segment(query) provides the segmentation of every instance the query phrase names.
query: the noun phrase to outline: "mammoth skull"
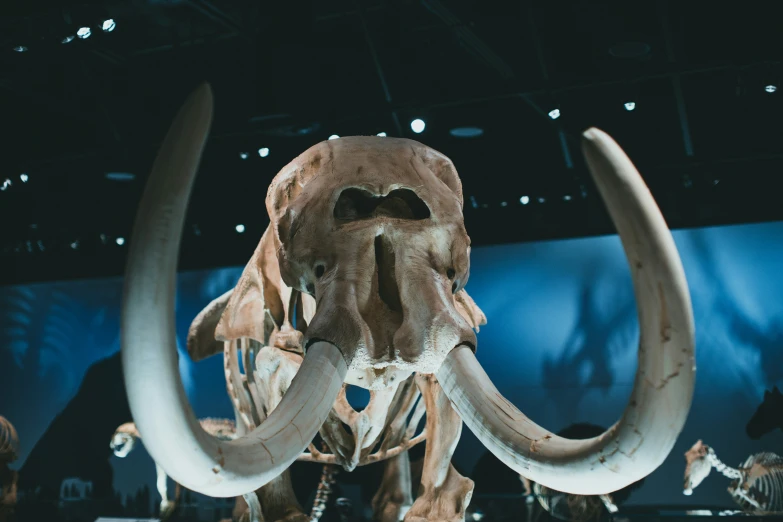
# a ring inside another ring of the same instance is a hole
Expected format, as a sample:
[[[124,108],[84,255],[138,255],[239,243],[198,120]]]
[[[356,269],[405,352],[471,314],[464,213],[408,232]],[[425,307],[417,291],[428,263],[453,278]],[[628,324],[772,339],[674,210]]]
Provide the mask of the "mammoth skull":
[[[352,137],[316,144],[281,171],[268,189],[267,208],[272,222],[258,248],[276,251],[280,274],[286,286],[316,299],[316,315],[307,319],[305,347],[317,339],[341,348],[349,367],[345,382],[373,390],[384,389],[407,378],[412,372],[435,373],[452,347],[463,345],[476,347],[473,325],[483,324],[485,318],[462,289],[468,280],[470,244],[463,222],[461,183],[451,162],[443,155],[410,140]],[[252,292],[234,292],[216,329],[217,340],[233,340],[253,332],[256,325],[260,326]],[[237,286],[242,289],[258,288],[254,281],[264,277],[261,256],[253,256]]]
[[[592,495],[614,492],[648,475],[666,459],[687,417],[694,386],[694,331],[691,304],[683,269],[672,236],[640,175],[616,143],[597,128],[584,133],[583,152],[620,235],[632,273],[640,324],[639,362],[634,388],[622,418],[600,436],[584,440],[563,439],[533,423],[498,392],[474,355],[477,340],[471,328],[484,320],[463,289],[469,274],[470,243],[463,224],[461,183],[449,158],[412,140],[372,137],[340,138],[315,145],[282,170],[270,186],[266,201],[271,223],[234,291],[214,331],[219,341],[246,337],[263,340],[265,313],[280,313],[281,303],[260,300],[266,281],[282,280],[294,294],[310,295],[316,300],[302,332],[281,327],[275,342],[302,341],[305,353],[300,367],[278,406],[250,433],[233,441],[219,441],[203,432],[191,410],[178,373],[173,318],[177,253],[188,199],[212,117],[212,91],[205,84],[190,97],[175,120],[159,152],[138,211],[126,273],[122,323],[123,365],[131,412],[151,454],[172,477],[190,489],[215,497],[243,495],[274,479],[304,452],[326,419],[345,382],[378,390],[418,373],[435,375],[456,412],[485,446],[509,467],[538,484],[566,493]],[[280,274],[278,278],[261,278],[264,272]]]

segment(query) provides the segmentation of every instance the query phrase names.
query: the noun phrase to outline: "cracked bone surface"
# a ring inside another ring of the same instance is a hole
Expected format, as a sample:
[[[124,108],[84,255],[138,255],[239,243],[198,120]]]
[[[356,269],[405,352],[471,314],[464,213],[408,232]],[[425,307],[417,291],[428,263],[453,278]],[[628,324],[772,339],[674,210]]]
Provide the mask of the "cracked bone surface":
[[[470,265],[470,242],[464,226],[461,182],[449,158],[413,140],[379,137],[348,137],[317,143],[282,169],[272,181],[265,200],[271,222],[233,290],[214,301],[191,327],[187,348],[195,360],[221,351],[226,343],[226,379],[235,407],[252,432],[229,443],[216,442],[201,431],[191,412],[178,374],[173,326],[174,274],[185,208],[211,117],[211,92],[203,85],[193,94],[173,124],[157,158],[138,212],[127,270],[123,315],[123,362],[132,414],[153,456],[171,476],[189,488],[215,497],[249,493],[279,476],[297,458],[352,467],[370,461],[374,441],[381,441],[377,459],[389,459],[407,448],[384,448],[386,434],[394,441],[416,438],[406,421],[409,414],[420,420],[423,413],[402,384],[428,374],[450,399],[426,414],[428,425],[439,426],[437,416],[453,410],[497,457],[530,480],[559,491],[583,495],[611,493],[653,472],[668,455],[689,411],[694,381],[693,317],[684,273],[670,233],[641,177],[612,139],[594,128],[585,134],[585,154],[617,228],[631,266],[640,320],[639,370],[629,406],[619,422],[596,439],[573,441],[559,438],[531,422],[498,393],[474,356],[477,328],[487,320],[465,291]],[[414,520],[442,501],[468,503],[472,484],[446,470],[459,433],[427,447],[430,474],[422,479],[423,492],[405,517]],[[296,355],[295,372],[269,395],[270,361],[283,360],[271,353],[252,362],[251,344]],[[374,405],[365,412],[354,412],[339,395],[344,383],[372,390]],[[333,454],[319,453],[311,443],[318,429]],[[273,409],[263,409],[260,404],[271,397],[282,397]],[[354,422],[352,438],[340,432],[344,421]],[[237,346],[244,357],[245,376],[239,370]],[[459,520],[463,506],[448,516]]]

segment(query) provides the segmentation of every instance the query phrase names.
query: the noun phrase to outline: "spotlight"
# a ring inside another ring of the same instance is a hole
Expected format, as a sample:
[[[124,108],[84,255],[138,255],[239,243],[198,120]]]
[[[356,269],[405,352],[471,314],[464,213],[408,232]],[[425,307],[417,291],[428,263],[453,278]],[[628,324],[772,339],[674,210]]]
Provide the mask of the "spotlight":
[[[12,185],[12,181],[9,179],[5,179],[1,186],[0,187],[0,191],[5,191]]]
[[[245,229],[245,227],[243,224],[240,224],[236,225],[235,229],[237,233],[244,233]]]
[[[85,26],[78,29],[77,34],[77,36],[81,39],[86,39],[90,37],[91,35],[91,30],[90,28]]]
[[[25,173],[21,173],[23,174],[20,174],[20,180],[24,183],[25,183],[29,180],[29,176]]]
[[[112,181],[125,182],[133,181],[135,179],[135,175],[133,173],[123,172],[109,172],[105,174],[105,178]]]
[[[629,102],[624,103],[624,106],[627,111],[633,111],[636,107],[636,103],[631,101]]]
[[[775,93],[777,90],[777,86],[773,84],[769,84],[765,86],[765,91],[768,93]]]
[[[20,53],[25,52],[29,49],[25,46],[22,46],[21,45],[13,47],[13,50]]]
[[[377,136],[382,137],[386,137],[387,135],[387,133],[385,132],[381,132],[377,133]]]
[[[261,158],[264,158],[268,156],[270,151],[269,148],[263,147],[265,148],[260,148],[258,149],[258,153]]]
[[[484,132],[482,128],[471,126],[467,126],[463,127],[458,127],[450,129],[449,133],[454,137],[463,138],[471,138],[478,137],[482,136]]]
[[[118,246],[120,246],[124,245],[125,241],[126,240],[122,237],[117,237],[115,241]]]
[[[552,109],[548,114],[551,119],[554,120],[558,119],[561,115],[561,113],[559,109]]]
[[[248,159],[249,156],[247,152],[240,152],[239,155],[242,160],[244,160]]]
[[[72,42],[75,38],[75,36],[73,35],[66,35],[61,41],[62,44],[66,44]]]
[[[421,119],[418,118],[411,121],[410,125],[413,132],[418,134],[423,132],[426,126],[425,122]]]
[[[115,29],[116,25],[115,21],[112,19],[107,19],[102,22],[102,23],[101,27],[104,32],[111,32]]]
[[[331,140],[340,138],[339,137],[339,135],[333,134],[334,135],[330,135],[328,139]]]
[[[528,196],[522,196],[520,199],[520,203],[523,205],[527,205],[529,203],[530,199]]]

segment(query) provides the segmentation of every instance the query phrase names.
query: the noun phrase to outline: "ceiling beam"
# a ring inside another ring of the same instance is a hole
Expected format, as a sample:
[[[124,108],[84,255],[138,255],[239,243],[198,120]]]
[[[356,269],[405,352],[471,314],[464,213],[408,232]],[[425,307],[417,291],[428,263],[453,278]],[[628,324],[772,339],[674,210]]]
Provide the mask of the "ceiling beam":
[[[679,119],[685,154],[689,157],[694,157],[694,152],[692,138],[680,76],[675,74],[670,78],[676,102],[677,111]],[[658,9],[665,46],[667,59],[670,64],[676,64],[677,62],[668,14],[668,0],[658,0]]]
[[[433,14],[437,17],[448,27],[457,38],[463,48],[471,54],[480,59],[484,64],[498,72],[501,78],[508,79],[515,77],[512,67],[509,65],[497,54],[448,8],[438,0],[422,0],[422,5]]]
[[[378,77],[383,91],[386,103],[390,106],[393,102],[392,98],[386,77],[371,36],[366,20],[365,12],[361,9],[358,13],[365,41],[371,54],[376,71]],[[391,108],[392,119],[399,137],[403,137],[403,132],[397,111]]]

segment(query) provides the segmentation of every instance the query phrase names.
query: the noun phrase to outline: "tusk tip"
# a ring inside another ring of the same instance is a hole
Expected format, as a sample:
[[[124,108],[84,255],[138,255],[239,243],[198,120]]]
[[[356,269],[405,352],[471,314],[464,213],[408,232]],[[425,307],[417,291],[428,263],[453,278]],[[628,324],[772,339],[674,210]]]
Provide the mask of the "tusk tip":
[[[204,81],[197,86],[192,92],[184,105],[191,105],[191,104],[202,107],[211,109],[213,105],[213,94],[211,86],[208,82]]]
[[[582,133],[583,139],[587,141],[597,141],[603,138],[605,139],[608,135],[606,133],[595,127],[591,127]]]

